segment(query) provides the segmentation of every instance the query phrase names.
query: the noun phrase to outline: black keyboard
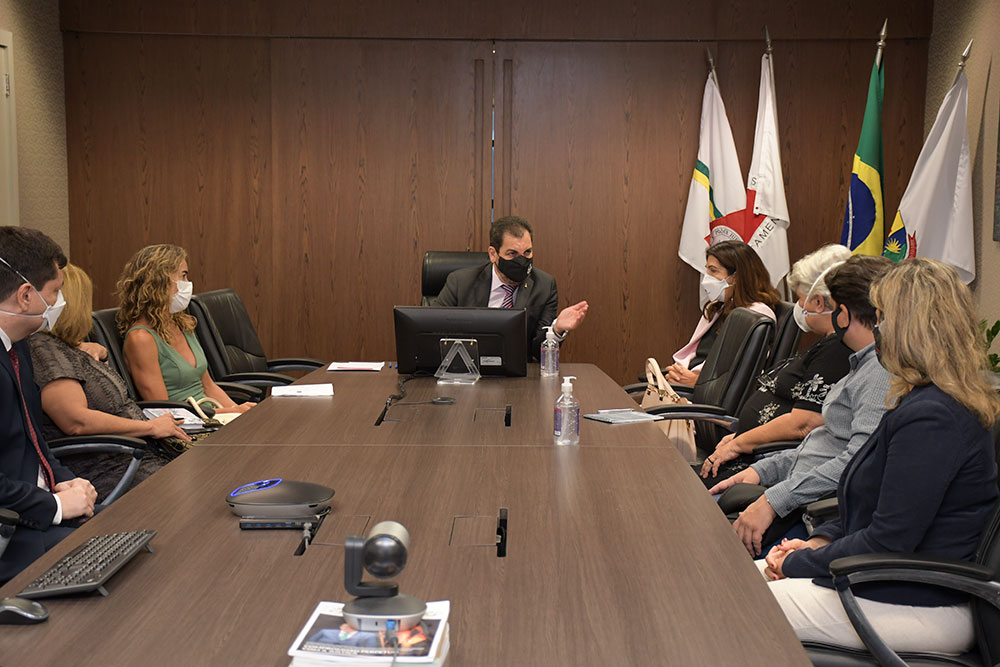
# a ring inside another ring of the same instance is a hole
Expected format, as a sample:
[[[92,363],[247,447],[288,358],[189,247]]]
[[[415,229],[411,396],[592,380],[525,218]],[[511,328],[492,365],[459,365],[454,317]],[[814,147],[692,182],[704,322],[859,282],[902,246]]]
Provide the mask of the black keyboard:
[[[128,531],[92,537],[62,558],[47,571],[28,585],[18,596],[25,598],[41,598],[98,591],[103,595],[108,595],[103,585],[122,567],[143,548],[152,551],[148,544],[157,531]]]

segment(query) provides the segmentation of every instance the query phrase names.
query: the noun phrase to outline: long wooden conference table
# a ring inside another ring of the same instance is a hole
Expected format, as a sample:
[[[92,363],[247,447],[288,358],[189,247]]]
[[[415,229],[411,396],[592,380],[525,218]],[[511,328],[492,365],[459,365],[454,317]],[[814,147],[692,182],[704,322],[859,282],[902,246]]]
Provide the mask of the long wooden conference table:
[[[552,444],[552,407],[560,390],[558,379],[540,378],[535,364],[526,378],[483,379],[473,387],[437,386],[432,377],[407,381],[404,403],[453,395],[454,405],[398,405],[375,427],[386,398],[397,391],[398,376],[388,368],[378,373],[310,373],[300,383],[334,382],[334,397],[272,397],[175,460],[83,526],[1,589],[0,597],[12,595],[89,536],[123,530],[156,529],[152,553],[140,553],[107,584],[109,595],[45,599],[51,619],[36,626],[0,626],[0,665],[288,665],[287,649],[319,600],[347,601],[343,580],[343,539],[388,518],[403,523],[412,535],[407,566],[399,578],[401,591],[424,599],[452,601],[450,665],[807,665],[806,655],[735,533],[689,468],[653,424],[608,425],[581,419],[581,445],[561,448]],[[332,510],[305,554],[294,556],[302,535],[296,531],[242,531],[224,498],[243,483],[274,477],[322,483],[336,489]],[[583,413],[635,404],[608,376],[592,365],[563,364],[563,375],[577,375],[576,391]],[[496,532],[499,508],[508,508],[507,554],[497,557]]]

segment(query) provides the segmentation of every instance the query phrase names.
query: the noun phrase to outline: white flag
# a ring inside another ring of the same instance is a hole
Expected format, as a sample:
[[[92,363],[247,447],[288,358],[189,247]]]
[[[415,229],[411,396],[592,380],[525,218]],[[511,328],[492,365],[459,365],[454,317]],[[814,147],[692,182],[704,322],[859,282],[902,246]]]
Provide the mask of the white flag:
[[[704,91],[698,153],[686,207],[678,253],[679,257],[700,272],[704,272],[705,256],[712,221],[745,208],[746,194],[734,141],[725,108],[714,79],[710,73]]]
[[[748,176],[745,209],[711,222],[711,243],[726,240],[742,240],[758,253],[769,273],[772,284],[777,285],[790,269],[787,241],[788,213],[780,157],[775,93],[772,78],[773,73],[769,57],[766,53],[762,58],[759,94],[752,162]]]
[[[963,70],[944,98],[935,121],[917,160],[886,242],[883,254],[896,262],[909,257],[922,257],[940,260],[953,266],[967,284],[975,279],[975,269],[970,159],[967,123],[968,82]]]

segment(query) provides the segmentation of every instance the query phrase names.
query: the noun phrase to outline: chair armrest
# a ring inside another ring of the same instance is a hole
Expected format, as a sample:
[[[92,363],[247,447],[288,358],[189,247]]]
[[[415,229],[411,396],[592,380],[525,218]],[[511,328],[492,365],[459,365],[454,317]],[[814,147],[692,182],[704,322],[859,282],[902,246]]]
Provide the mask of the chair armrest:
[[[660,414],[669,415],[682,412],[692,412],[700,415],[736,418],[728,416],[725,410],[718,406],[706,404],[672,404],[652,407],[646,410],[650,414]]]
[[[832,497],[812,502],[808,504],[804,507],[804,512],[810,516],[825,520],[839,514],[839,506],[837,497]]]
[[[240,383],[221,381],[215,382],[229,397],[235,401],[252,401],[259,402],[265,398],[265,390],[260,387],[256,387]]]
[[[897,578],[901,570],[907,570],[913,573],[948,574],[978,581],[991,581],[997,575],[992,569],[972,562],[953,559],[942,559],[914,554],[873,553],[839,558],[830,563],[829,568],[832,575],[839,577],[865,572],[864,581],[913,581],[913,579]],[[921,577],[920,581],[927,583],[934,583]],[[849,583],[860,583],[859,579]]]
[[[784,441],[776,441],[755,447],[752,454],[757,455],[762,455],[798,447],[801,441],[797,440],[786,440]]]
[[[243,372],[239,373],[235,373],[224,376],[221,380],[225,382],[239,383],[255,387],[268,386],[282,386],[290,384],[295,381],[295,378],[283,374],[267,372]]]
[[[166,409],[177,408],[182,408],[190,411],[191,407],[188,403],[180,401],[170,401],[168,400],[164,401],[152,400],[150,401],[137,401],[137,405],[141,408],[162,408]]]
[[[622,389],[628,394],[632,394],[641,393],[645,391],[648,385],[647,383],[635,383],[631,384],[622,386]]]
[[[70,436],[49,441],[50,450],[55,457],[72,455],[106,453],[113,453],[130,455],[132,459],[117,484],[102,502],[97,503],[97,507],[104,508],[114,502],[130,488],[139,467],[140,462],[146,453],[146,442],[139,438],[117,435],[89,435],[87,436]]]
[[[650,414],[661,415],[667,420],[680,419],[689,419],[697,421],[704,421],[717,424],[731,430],[738,421],[738,418],[727,414],[721,407],[707,404],[675,404],[652,407],[645,411]]]
[[[280,358],[268,360],[268,370],[272,372],[295,371],[301,370],[306,371],[315,370],[327,366],[328,362],[312,358]]]
[[[143,450],[147,447],[147,443],[144,439],[132,436],[103,434],[69,436],[48,440],[48,445],[54,454],[57,448],[64,453],[85,453],[89,451],[97,451],[97,447],[107,446],[109,451],[127,453],[120,449],[114,449],[123,447],[131,449],[137,448]],[[82,447],[88,448],[71,452],[67,450],[70,448]]]

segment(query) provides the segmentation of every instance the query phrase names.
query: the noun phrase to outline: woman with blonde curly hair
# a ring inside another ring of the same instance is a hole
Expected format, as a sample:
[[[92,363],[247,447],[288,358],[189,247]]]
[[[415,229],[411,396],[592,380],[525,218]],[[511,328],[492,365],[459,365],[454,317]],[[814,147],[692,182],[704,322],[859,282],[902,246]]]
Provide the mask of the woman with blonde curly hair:
[[[126,264],[117,285],[120,304],[117,320],[119,330],[123,336],[125,360],[136,387],[143,399],[185,401],[189,396],[199,400],[207,396],[219,403],[221,412],[246,412],[254,403],[236,404],[212,379],[207,370],[207,359],[194,334],[196,319],[184,311],[193,293],[193,285],[188,280],[187,253],[175,245],[160,244],[146,247],[137,252]]]
[[[771,580],[772,590],[800,638],[863,649],[830,582],[829,564],[839,557],[879,552],[906,553],[972,561],[985,524],[998,501],[997,473],[991,429],[1000,413],[1000,400],[982,375],[986,367],[985,346],[969,291],[952,268],[935,260],[913,259],[899,264],[872,286],[871,299],[881,317],[874,332],[876,351],[892,378],[886,401],[890,408],[874,433],[851,460],[838,483],[839,519],[821,526],[808,541],[792,540],[776,546],[758,565]],[[911,583],[866,583],[855,588],[861,608],[882,638],[896,651],[927,651],[961,654],[973,644],[973,624],[967,596],[946,589]]]

